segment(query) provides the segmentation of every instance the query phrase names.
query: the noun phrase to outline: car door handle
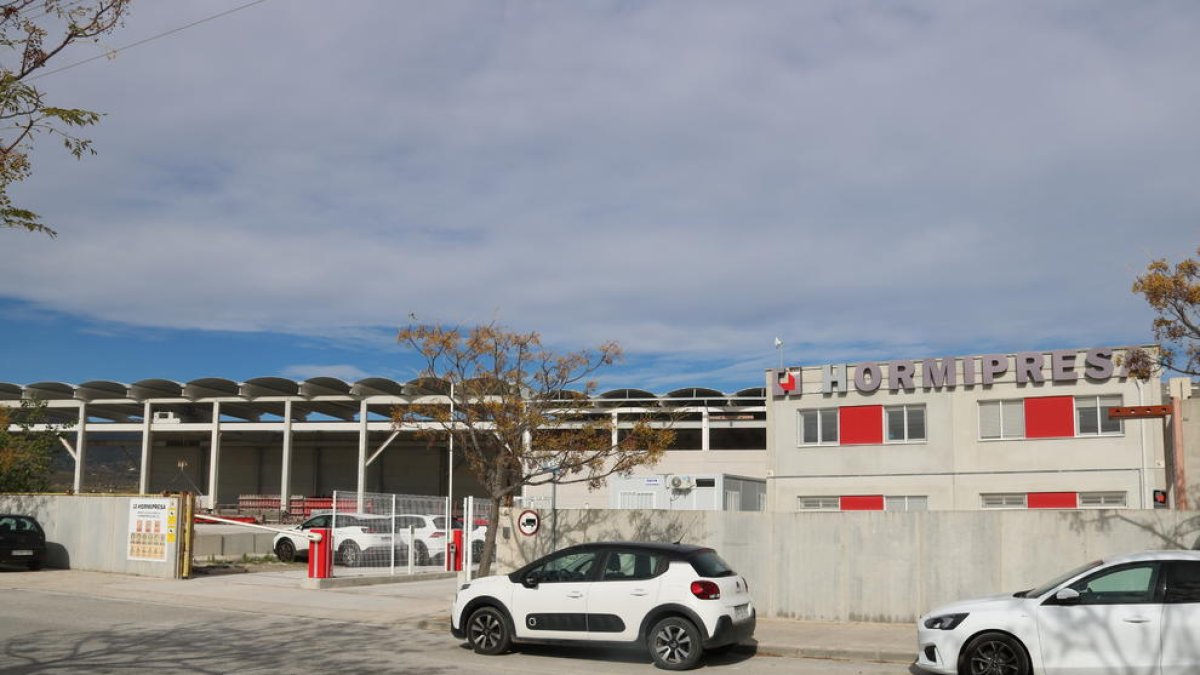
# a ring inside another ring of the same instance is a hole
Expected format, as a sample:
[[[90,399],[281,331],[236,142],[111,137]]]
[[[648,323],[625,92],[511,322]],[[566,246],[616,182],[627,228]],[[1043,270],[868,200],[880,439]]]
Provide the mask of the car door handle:
[[[567,593],[566,597],[575,599],[583,597],[583,593],[578,591],[573,591],[568,593]]]
[[[1151,619],[1144,617],[1124,617],[1122,620],[1125,622],[1138,624],[1143,623],[1149,623]]]
[[[648,595],[647,591],[640,589],[636,589],[631,591],[631,595],[636,596],[644,596]]]

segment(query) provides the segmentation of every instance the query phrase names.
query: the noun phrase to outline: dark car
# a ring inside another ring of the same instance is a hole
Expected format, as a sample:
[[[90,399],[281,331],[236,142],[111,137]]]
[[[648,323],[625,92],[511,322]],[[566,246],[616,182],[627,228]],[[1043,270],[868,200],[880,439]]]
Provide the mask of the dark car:
[[[35,518],[29,516],[10,514],[0,514],[0,563],[12,563],[25,565],[31,570],[39,570],[44,563],[46,551],[46,540],[44,531]]]

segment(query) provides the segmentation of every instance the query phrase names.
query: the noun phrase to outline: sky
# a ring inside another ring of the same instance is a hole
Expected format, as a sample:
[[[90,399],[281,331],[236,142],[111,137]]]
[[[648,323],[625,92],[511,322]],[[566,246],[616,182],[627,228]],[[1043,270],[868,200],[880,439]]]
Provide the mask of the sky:
[[[59,237],[0,230],[0,382],[285,377],[416,377],[419,365],[395,343],[396,330],[411,321],[463,326],[492,322],[540,334],[550,348],[569,352],[615,339],[627,358],[600,378],[603,388],[759,387],[770,367],[1149,343],[1153,313],[1130,287],[1151,260],[1193,257],[1200,242],[1200,77],[1200,4],[1192,2],[1017,2],[693,1],[465,2],[268,0],[113,55],[114,50],[247,4],[248,0],[161,4],[142,0],[119,33],[55,56],[51,70],[108,52],[109,56],[38,79],[52,104],[104,112],[102,123],[85,131],[99,154],[77,162],[52,138],[38,141],[32,177],[12,190],[16,203],[39,212]]]

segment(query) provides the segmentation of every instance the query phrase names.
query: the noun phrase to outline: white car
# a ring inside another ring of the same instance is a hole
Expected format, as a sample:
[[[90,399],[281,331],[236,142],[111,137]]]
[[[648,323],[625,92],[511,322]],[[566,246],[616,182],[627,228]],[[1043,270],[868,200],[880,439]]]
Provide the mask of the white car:
[[[397,562],[407,559],[406,543],[396,542],[390,531],[390,520],[387,516],[353,513],[338,513],[333,535],[336,556],[335,560],[348,567],[389,564],[394,557]],[[314,528],[329,528],[334,519],[332,513],[313,516],[288,532],[277,534],[273,541],[273,550],[281,561],[290,562],[299,557],[308,557],[309,541],[305,533]],[[394,542],[398,547],[394,554],[392,550]]]
[[[757,623],[746,580],[734,572],[712,549],[690,545],[620,542],[580,544],[552,553],[508,575],[483,577],[462,586],[452,604],[451,634],[468,641],[476,653],[492,655],[507,651],[513,643],[574,642],[644,644],[659,669],[682,670],[697,666],[705,650],[723,650],[751,637]]]
[[[1200,673],[1200,551],[1152,551],[1091,562],[1038,587],[1012,594],[955,603],[933,610],[918,620],[918,668],[943,674],[1072,675],[1151,673],[1158,675],[1179,675]]]
[[[406,545],[412,545],[414,552],[415,565],[427,565],[439,559],[444,560],[446,542],[446,520],[444,516],[423,514],[404,514],[395,516],[397,537]],[[408,529],[411,525],[414,529],[412,541],[409,541]]]

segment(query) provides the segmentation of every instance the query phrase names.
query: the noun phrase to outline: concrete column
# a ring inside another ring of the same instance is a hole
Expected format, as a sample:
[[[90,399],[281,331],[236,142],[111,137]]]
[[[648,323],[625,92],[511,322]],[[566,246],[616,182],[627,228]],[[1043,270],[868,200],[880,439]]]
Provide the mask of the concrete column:
[[[701,449],[707,452],[710,448],[710,412],[706,407],[702,412],[702,428]]]
[[[210,448],[207,508],[212,509],[216,508],[219,489],[220,445],[221,438],[220,429],[220,404],[217,400],[212,405],[212,418],[210,430]]]
[[[142,438],[141,459],[139,482],[139,492],[147,495],[149,487],[148,483],[150,470],[152,433],[151,432],[152,411],[150,402],[144,402]]]
[[[619,417],[617,412],[612,412],[611,417],[612,424],[611,441],[612,447],[616,447],[619,441],[618,421]]]
[[[368,427],[368,407],[367,402],[364,398],[360,405],[360,415],[359,448],[357,466],[357,510],[361,513],[364,509],[364,495],[366,484],[366,470]]]
[[[74,493],[78,494],[82,491],[82,487],[86,449],[87,402],[81,402],[79,406],[79,421],[76,433],[74,478],[73,483],[73,489]]]
[[[281,468],[280,493],[280,508],[281,514],[285,514],[289,511],[290,501],[290,490],[292,462],[292,400],[285,401],[283,438]]]

